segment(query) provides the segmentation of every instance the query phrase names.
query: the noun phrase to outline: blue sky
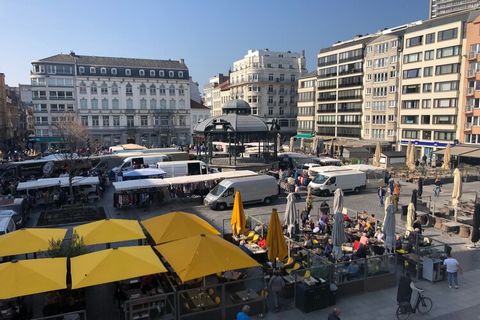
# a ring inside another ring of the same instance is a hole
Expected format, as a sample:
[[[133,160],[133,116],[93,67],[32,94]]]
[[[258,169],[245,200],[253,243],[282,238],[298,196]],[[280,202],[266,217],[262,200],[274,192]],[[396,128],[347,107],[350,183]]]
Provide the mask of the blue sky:
[[[163,59],[184,59],[194,80],[202,85],[207,82],[209,77],[219,72],[226,72],[235,60],[242,58],[249,48],[267,48],[271,50],[296,51],[306,50],[308,70],[314,70],[317,51],[339,40],[348,39],[355,35],[374,32],[385,27],[391,27],[418,20],[428,18],[428,0],[229,0],[150,0],[103,0],[99,1],[87,0],[70,1],[66,0],[2,0],[0,8],[0,71],[6,74],[7,84],[29,83],[30,61],[61,53],[67,53],[72,49],[78,54]]]

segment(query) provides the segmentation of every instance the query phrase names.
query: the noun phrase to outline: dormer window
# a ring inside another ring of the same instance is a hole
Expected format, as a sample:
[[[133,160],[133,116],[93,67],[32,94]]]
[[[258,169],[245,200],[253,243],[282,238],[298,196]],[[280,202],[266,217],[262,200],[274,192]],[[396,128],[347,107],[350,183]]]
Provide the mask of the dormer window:
[[[174,71],[169,71],[169,77],[173,78],[174,76]]]
[[[100,70],[100,71],[102,75],[106,75],[107,73],[107,72],[106,68],[102,67]]]
[[[162,77],[164,77],[164,71],[162,70],[159,71],[159,76]]]
[[[111,70],[111,74],[113,75],[117,75],[117,69],[116,68],[112,68]]]
[[[183,71],[179,71],[178,73],[178,77],[181,78],[183,78]]]
[[[94,67],[90,67],[90,72],[91,74],[95,74],[96,72],[96,68]]]
[[[141,76],[145,76],[145,70],[141,69],[140,71],[139,69],[139,75]]]
[[[125,69],[125,75],[127,76],[131,76],[131,69]]]
[[[155,70],[150,70],[150,75],[151,77],[155,77]]]
[[[84,74],[85,72],[85,67],[81,66],[80,68],[79,66],[79,74]]]

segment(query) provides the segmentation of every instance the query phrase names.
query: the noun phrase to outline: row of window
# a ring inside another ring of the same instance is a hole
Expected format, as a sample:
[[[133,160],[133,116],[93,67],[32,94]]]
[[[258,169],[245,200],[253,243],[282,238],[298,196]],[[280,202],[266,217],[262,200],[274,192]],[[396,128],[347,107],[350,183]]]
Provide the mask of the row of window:
[[[385,139],[385,129],[372,129],[370,134],[370,130],[369,128],[365,128],[364,131],[364,135],[375,139]],[[394,137],[395,135],[395,130],[393,129],[389,129],[386,131],[388,137]]]
[[[47,85],[51,87],[73,87],[74,85],[73,78],[50,77],[47,78],[43,77],[40,77],[36,78],[32,78],[31,81],[31,85],[34,86],[43,86]]]
[[[437,115],[433,116],[433,120],[431,115],[424,115],[420,116],[416,115],[408,115],[406,116],[402,116],[401,119],[401,123],[404,124],[436,124],[449,125],[456,124],[457,118],[455,115]]]
[[[180,115],[171,119],[167,116],[152,116],[150,117],[146,115],[136,116],[132,115],[128,115],[123,119],[119,116],[81,116],[81,125],[88,127],[116,127],[125,126],[129,127],[142,126],[142,127],[149,126],[186,126],[188,122],[187,121],[187,116]]]
[[[417,94],[422,92],[424,93],[428,93],[432,92],[432,83],[425,83],[423,84],[416,84],[406,85],[402,86],[402,94]],[[445,81],[441,82],[435,82],[433,88],[434,92],[438,92],[457,91],[459,87],[459,81]]]
[[[432,107],[432,100],[430,99],[424,99],[420,100],[403,100],[402,103],[402,109],[419,109],[421,104],[421,109],[428,109]],[[454,98],[444,98],[442,99],[433,99],[433,107],[436,108],[453,108],[457,107],[458,103],[458,99]]]
[[[427,61],[435,59],[434,50],[428,50],[424,52],[418,52],[404,55],[403,60],[404,64],[419,62],[423,60]],[[436,58],[438,59],[450,57],[457,56],[461,54],[461,45],[457,45],[438,49],[436,51]]]
[[[48,99],[53,100],[73,100],[73,92],[71,91],[48,91]],[[32,98],[35,99],[41,99],[39,100],[47,99],[47,91],[45,90],[32,90]]]
[[[171,70],[167,72],[164,70],[148,70],[149,77],[156,77],[158,73],[158,77],[165,77],[165,73],[169,75],[167,76],[171,78],[175,77],[175,71]],[[78,70],[80,75],[85,74],[88,67],[89,75],[97,74],[97,68],[93,67],[79,66]],[[107,67],[99,67],[100,75],[107,75]],[[110,75],[118,75],[119,73],[117,68],[110,68]],[[124,71],[125,76],[132,76],[132,69],[126,68]],[[137,74],[141,77],[146,77],[146,70],[140,69]],[[184,72],[182,71],[177,71],[178,78],[184,78]]]
[[[65,112],[73,112],[74,110],[74,105],[72,104],[64,104],[60,103],[62,104],[50,104],[50,106],[49,110],[47,104],[34,104],[34,111],[37,112],[49,112],[49,111],[54,113],[56,112],[60,113]]]
[[[432,140],[432,131],[430,130],[402,130],[402,138],[409,139],[413,139]],[[456,139],[456,136],[455,132],[447,131],[434,131],[433,134],[433,139],[436,140],[448,141],[452,141]]]
[[[423,35],[413,37],[409,38],[406,39],[406,47],[412,47],[421,45],[425,43],[426,44],[430,44],[435,42],[436,37],[438,42],[443,41],[454,39],[458,38],[458,28],[452,28],[450,29],[449,29],[437,32],[437,34],[433,33],[426,34],[425,36]]]
[[[90,108],[93,110],[97,110],[100,108],[99,103],[101,103],[101,109],[106,110],[110,109],[110,100],[105,98],[100,100],[94,98],[90,100]],[[158,104],[157,99],[150,99],[148,104],[149,104],[150,109],[167,109],[167,100],[161,99]],[[111,109],[116,110],[120,109],[120,103],[118,99],[112,99],[111,104]],[[84,110],[88,109],[88,100],[83,97],[80,101],[80,109]],[[126,99],[126,109],[135,109],[133,99]],[[139,109],[147,109],[147,99],[139,99]],[[168,104],[169,109],[177,109],[177,102],[175,99],[171,99]],[[178,109],[185,109],[185,100],[181,98],[178,102]]]
[[[182,96],[185,95],[185,90],[182,84],[177,90],[173,84],[169,86],[168,91],[169,95],[174,96],[178,90],[178,95]],[[100,85],[100,94],[109,94],[108,86],[105,82]],[[79,89],[80,94],[87,94],[87,86],[83,80],[80,84]],[[98,94],[98,88],[96,83],[92,82],[89,87],[90,87],[90,94]],[[111,94],[116,95],[119,91],[119,86],[114,82],[110,88]],[[139,86],[139,95],[147,95],[147,87],[144,83]],[[126,95],[133,95],[133,88],[131,84],[127,83],[125,87],[125,91]],[[157,87],[153,84],[148,87],[150,95],[156,95],[157,91]],[[160,95],[165,95],[167,91],[166,87],[162,84],[158,89]]]
[[[282,82],[286,81],[285,78],[285,74],[279,74],[277,78],[273,73],[268,74],[268,76],[266,79],[262,79],[260,75],[256,73],[251,73],[253,74],[248,74],[247,76],[243,75],[238,76],[231,75],[230,82],[231,84],[235,84],[247,82],[257,82],[263,80],[265,80],[275,82]],[[296,82],[296,75],[292,74],[290,76],[290,82]]]

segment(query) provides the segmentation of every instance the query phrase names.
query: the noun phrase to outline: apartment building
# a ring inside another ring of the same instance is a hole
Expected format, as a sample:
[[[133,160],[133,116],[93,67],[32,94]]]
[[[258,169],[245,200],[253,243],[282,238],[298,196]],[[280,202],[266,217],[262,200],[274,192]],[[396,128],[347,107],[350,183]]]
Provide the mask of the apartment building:
[[[303,75],[298,81],[298,91],[297,108],[298,112],[297,119],[298,126],[297,127],[297,134],[302,134],[311,135],[315,132],[316,128],[315,124],[316,90],[317,75],[316,71]]]
[[[364,87],[362,129],[362,139],[372,141],[389,142],[393,147],[397,140],[397,120],[399,93],[401,49],[403,36],[403,31],[397,31],[392,33],[382,35],[375,37],[367,44],[366,48],[363,83]],[[399,29],[405,29],[405,27]]]
[[[208,83],[204,86],[203,91],[203,104],[207,107],[212,110],[212,115],[213,113],[213,91],[219,84],[224,82],[225,81],[230,77],[226,76],[225,76],[221,73],[210,78]],[[221,111],[220,109],[220,113],[221,115]]]
[[[465,104],[464,112],[460,114],[459,118],[460,132],[460,141],[464,143],[480,144],[480,54],[480,16],[476,16],[472,15],[469,20],[466,27],[466,62],[464,68],[464,78],[466,79],[462,88],[466,103]]]
[[[230,81],[229,86],[231,99],[241,99],[247,101],[251,107],[251,114],[267,119],[276,118],[279,123],[281,132],[290,135],[295,134],[297,127],[297,105],[296,101],[297,91],[297,80],[306,72],[305,65],[305,58],[303,53],[288,52],[278,52],[266,49],[262,50],[249,50],[243,59],[234,62],[232,70],[230,74]]]
[[[405,149],[409,141],[413,142],[416,147],[419,157],[425,155],[430,158],[433,150],[458,142],[461,126],[458,125],[459,116],[462,112],[465,99],[461,89],[464,85],[464,78],[462,74],[466,40],[465,38],[466,32],[464,25],[471,15],[478,15],[478,12],[464,12],[427,21],[420,25],[414,26],[407,29],[404,36],[403,51],[401,93],[401,103],[399,113],[399,147]]]
[[[223,109],[222,111],[223,104],[230,100],[231,98],[230,93],[229,78],[228,78],[221,82],[212,89],[212,102],[211,115],[214,116],[218,116],[223,114]]]
[[[469,10],[474,9],[480,7],[480,0],[430,0],[430,6],[429,17],[430,19],[441,16],[454,13],[460,11]]]
[[[114,144],[131,142],[140,144],[157,146],[175,144],[185,144],[190,142],[190,84],[189,71],[183,60],[177,61],[88,56],[72,54],[59,54],[32,62],[31,82],[32,86],[32,100],[34,105],[35,131],[37,141],[47,144],[58,141],[59,133],[55,124],[69,117],[74,117],[86,127],[92,143],[107,146]]]
[[[319,137],[326,139],[338,138],[347,139],[361,139],[361,126],[363,94],[363,71],[364,57],[366,44],[372,40],[372,35],[358,36],[351,40],[338,43],[327,48],[321,49],[318,55],[317,70],[318,75],[317,88],[316,132]]]

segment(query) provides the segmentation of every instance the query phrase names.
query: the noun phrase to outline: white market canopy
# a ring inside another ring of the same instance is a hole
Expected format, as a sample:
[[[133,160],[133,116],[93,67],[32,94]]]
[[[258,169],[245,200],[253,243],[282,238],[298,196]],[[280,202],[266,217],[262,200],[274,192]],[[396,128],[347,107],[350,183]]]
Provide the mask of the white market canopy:
[[[20,182],[17,187],[17,190],[23,190],[38,189],[52,187],[56,186],[65,187],[69,187],[69,177],[58,177],[56,178],[45,178],[23,182]],[[92,185],[99,185],[99,177],[89,177],[77,176],[73,178],[72,183],[73,186]]]
[[[138,190],[139,189],[156,188],[167,187],[173,185],[178,185],[192,183],[197,183],[206,181],[210,181],[220,179],[224,179],[244,177],[258,175],[254,172],[249,170],[241,170],[239,171],[230,171],[210,174],[202,175],[197,175],[185,176],[161,179],[144,179],[125,181],[117,182],[113,182],[113,185],[116,191]]]
[[[161,169],[149,168],[144,168],[142,169],[136,169],[124,172],[122,174],[124,178],[127,177],[131,178],[132,177],[143,177],[156,176],[165,175],[166,173],[165,171]]]

